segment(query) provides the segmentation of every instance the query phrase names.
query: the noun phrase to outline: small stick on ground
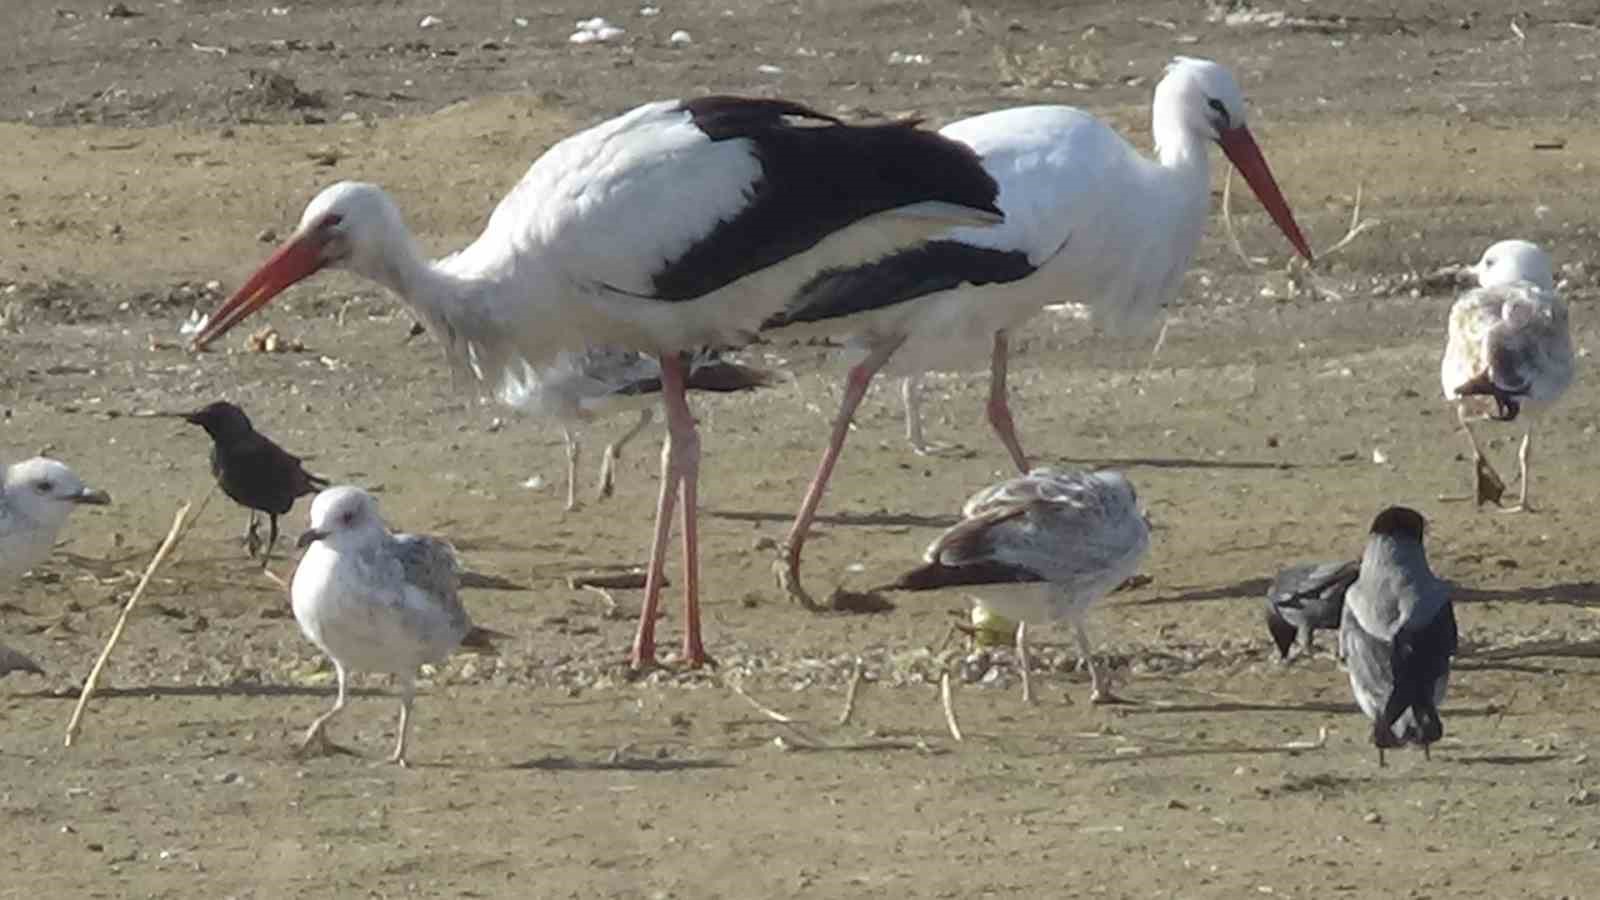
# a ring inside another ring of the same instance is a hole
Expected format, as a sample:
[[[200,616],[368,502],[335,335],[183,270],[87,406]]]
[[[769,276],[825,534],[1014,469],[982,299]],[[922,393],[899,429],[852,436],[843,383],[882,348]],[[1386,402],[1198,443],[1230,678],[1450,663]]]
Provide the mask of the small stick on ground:
[[[941,675],[940,688],[942,705],[949,732],[955,741],[960,742],[964,740],[962,732],[957,721],[953,705],[950,673],[946,671]]]
[[[66,730],[64,745],[69,748],[73,746],[81,726],[81,721],[89,699],[110,656],[123,631],[133,609],[147,588],[155,572],[171,552],[183,535],[183,528],[192,505],[185,503],[176,513],[172,527],[153,557],[124,607],[103,649],[86,680]]]
[[[846,725],[851,721],[856,704],[859,690],[864,679],[864,667],[858,658],[855,663],[853,674],[848,686],[844,706],[838,719],[838,725]]]
[[[764,716],[789,728],[802,742],[804,749],[822,749],[828,746],[827,742],[818,739],[806,732],[795,719],[764,705],[751,696],[738,683],[730,683],[730,688]]]
[[[1319,259],[1324,259],[1329,255],[1347,246],[1363,233],[1383,224],[1381,220],[1375,219],[1361,219],[1361,210],[1363,186],[1358,182],[1348,231],[1341,239],[1320,254]]]
[[[1320,726],[1317,737],[1314,741],[1306,740],[1299,740],[1287,742],[1282,745],[1283,749],[1292,750],[1317,750],[1324,749],[1327,743],[1328,733],[1326,726]]]
[[[1221,204],[1223,221],[1226,235],[1232,248],[1241,260],[1249,267],[1253,268],[1265,264],[1266,260],[1253,258],[1247,255],[1237,234],[1231,215],[1231,181],[1232,167],[1227,167]]]

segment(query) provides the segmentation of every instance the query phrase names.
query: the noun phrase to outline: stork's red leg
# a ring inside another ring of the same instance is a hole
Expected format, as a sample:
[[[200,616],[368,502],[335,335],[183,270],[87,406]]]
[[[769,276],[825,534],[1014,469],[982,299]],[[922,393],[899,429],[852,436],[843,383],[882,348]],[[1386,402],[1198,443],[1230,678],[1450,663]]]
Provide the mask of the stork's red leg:
[[[1011,456],[1019,471],[1025,475],[1030,469],[1015,430],[1014,421],[1008,405],[1007,373],[1008,367],[1008,337],[1004,330],[995,332],[992,352],[990,394],[986,408],[987,418],[996,434]]]
[[[799,569],[803,545],[845,441],[854,415],[873,378],[902,343],[903,339],[876,347],[859,363],[849,371],[840,408],[833,425],[830,441],[785,542],[783,559],[779,561],[776,568],[780,588],[786,591],[790,598],[813,610],[816,606],[800,584]]]
[[[711,661],[705,651],[701,634],[701,620],[698,599],[699,577],[697,515],[697,488],[700,454],[700,443],[696,424],[685,397],[686,368],[680,356],[674,355],[662,363],[663,385],[669,438],[672,451],[669,463],[681,491],[684,576],[685,633],[683,647],[683,662],[691,667],[700,667]]]
[[[668,354],[661,362],[663,395],[668,411],[669,426],[663,443],[661,480],[656,521],[646,582],[646,594],[629,662],[636,671],[655,665],[654,625],[657,615],[672,517],[680,480],[678,463],[684,438],[675,422],[674,403],[687,414],[687,407],[684,395],[684,375],[681,362],[676,354]],[[690,417],[687,440],[692,441],[696,461],[698,457],[698,439]],[[695,583],[686,574],[686,589],[693,591]]]

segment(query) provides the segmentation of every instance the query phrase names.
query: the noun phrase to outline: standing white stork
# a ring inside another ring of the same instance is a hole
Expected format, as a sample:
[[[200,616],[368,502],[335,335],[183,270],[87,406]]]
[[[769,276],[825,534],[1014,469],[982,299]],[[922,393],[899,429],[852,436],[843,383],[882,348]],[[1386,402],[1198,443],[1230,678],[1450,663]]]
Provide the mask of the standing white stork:
[[[639,413],[633,426],[604,448],[596,497],[609,498],[614,491],[615,468],[625,446],[652,423],[662,384],[659,362],[652,356],[614,347],[593,347],[581,352],[561,352],[553,364],[541,370],[526,364],[521,378],[502,385],[500,400],[518,413],[555,419],[561,426],[566,453],[566,510],[577,510],[577,473],[581,449],[578,429],[594,420],[632,408]],[[712,349],[686,355],[686,390],[725,394],[771,385],[778,378],[775,372],[741,364]]]
[[[1526,425],[1519,452],[1520,482],[1518,503],[1504,511],[1529,511],[1529,473],[1534,417],[1557,402],[1571,384],[1574,373],[1574,358],[1568,327],[1568,308],[1554,289],[1551,259],[1539,246],[1522,240],[1505,240],[1490,246],[1470,271],[1477,277],[1480,287],[1465,294],[1453,304],[1449,319],[1447,346],[1441,362],[1441,382],[1445,398],[1456,406],[1458,419],[1472,447],[1475,481],[1473,498],[1480,506],[1486,499],[1498,505],[1506,485],[1486,459],[1469,424],[1469,406],[1484,406],[1484,400],[1492,398],[1482,416],[1497,421],[1512,421],[1521,415]]]
[[[1176,296],[1204,228],[1209,204],[1209,144],[1218,143],[1294,247],[1309,260],[1313,256],[1248,127],[1242,93],[1229,70],[1213,61],[1176,57],[1155,89],[1151,116],[1157,159],[1147,159],[1108,125],[1081,110],[1063,106],[1033,106],[994,112],[954,122],[939,133],[972,147],[998,183],[1005,225],[990,229],[958,228],[917,246],[857,267],[831,270],[807,284],[790,305],[763,325],[777,336],[845,332],[865,355],[851,369],[829,444],[792,527],[776,569],[780,584],[798,601],[812,605],[799,580],[800,552],[858,405],[873,377],[898,351],[897,367],[911,372],[948,367],[951,356],[972,345],[992,347],[988,420],[1021,473],[1030,468],[1014,429],[1006,391],[1007,333],[1048,304],[1071,299],[1088,305],[1097,321],[1114,327],[1149,321]]]
[[[856,127],[787,100],[716,97],[650,103],[560,141],[539,158],[494,211],[480,237],[458,253],[432,262],[422,255],[390,198],[374,185],[346,182],[327,188],[309,203],[295,232],[216,312],[194,341],[198,348],[217,338],[293,284],[328,266],[341,267],[380,282],[398,294],[444,347],[454,370],[495,393],[527,365],[547,366],[559,352],[612,344],[659,356],[668,430],[646,595],[630,660],[638,668],[655,661],[654,628],[672,512],[682,491],[686,625],[682,661],[697,667],[707,661],[700,634],[696,519],[699,437],[685,397],[686,367],[680,352],[740,343],[821,271],[857,266],[954,227],[997,223],[997,186],[971,149],[907,122]]]

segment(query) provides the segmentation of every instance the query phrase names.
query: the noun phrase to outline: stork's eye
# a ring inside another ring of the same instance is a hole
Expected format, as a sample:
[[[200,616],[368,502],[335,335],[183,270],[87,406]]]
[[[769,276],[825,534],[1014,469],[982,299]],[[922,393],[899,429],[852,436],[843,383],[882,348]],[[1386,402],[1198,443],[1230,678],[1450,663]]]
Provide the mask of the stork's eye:
[[[54,487],[54,482],[47,480],[43,480],[35,483],[35,488],[38,493],[44,495],[52,494]]]
[[[1219,99],[1213,98],[1209,98],[1207,102],[1208,107],[1214,111],[1220,118],[1222,126],[1226,127],[1229,123],[1231,118],[1225,105]]]

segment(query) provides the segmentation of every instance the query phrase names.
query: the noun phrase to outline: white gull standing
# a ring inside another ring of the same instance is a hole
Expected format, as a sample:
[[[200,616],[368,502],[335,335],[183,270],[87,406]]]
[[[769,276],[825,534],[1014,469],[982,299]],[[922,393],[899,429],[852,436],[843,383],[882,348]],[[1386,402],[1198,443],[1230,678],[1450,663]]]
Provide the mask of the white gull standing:
[[[655,623],[673,512],[681,496],[683,514],[685,633],[681,662],[696,667],[709,661],[700,635],[697,511],[700,440],[687,402],[684,351],[741,344],[820,272],[860,265],[954,227],[997,223],[997,185],[970,148],[905,122],[859,127],[785,100],[715,96],[648,103],[552,145],[496,208],[479,238],[460,252],[432,262],[422,255],[389,195],[371,184],[344,182],[326,189],[309,203],[293,236],[218,309],[194,342],[198,348],[224,334],[289,286],[328,266],[346,268],[390,287],[442,344],[456,374],[482,382],[490,394],[525,366],[547,367],[559,352],[607,344],[658,356],[668,432],[644,599],[630,660],[635,670],[655,665]]]
[[[984,230],[958,228],[916,246],[860,266],[832,269],[805,286],[792,303],[764,325],[775,337],[846,333],[863,356],[853,365],[826,450],[794,520],[775,573],[792,598],[813,607],[799,577],[802,548],[857,408],[875,374],[892,360],[901,372],[948,369],[952,360],[975,347],[989,348],[991,373],[987,418],[1019,472],[1030,468],[1016,433],[1007,397],[1008,334],[1048,304],[1070,301],[1085,303],[1096,321],[1114,330],[1150,323],[1177,294],[1206,224],[1210,195],[1209,147],[1216,143],[1243,176],[1279,228],[1305,258],[1313,256],[1249,129],[1242,92],[1228,68],[1207,60],[1179,57],[1172,62],[1154,92],[1151,118],[1157,158],[1145,158],[1109,125],[1081,110],[1063,106],[1033,106],[994,112],[954,122],[939,133],[972,147],[999,185],[1005,224]]]
[[[390,533],[380,517],[374,497],[358,487],[336,486],[319,493],[310,507],[310,528],[299,537],[298,545],[306,550],[290,582],[293,613],[304,634],[333,661],[337,682],[336,704],[313,722],[302,741],[302,750],[326,746],[325,726],[346,707],[349,670],[393,674],[401,692],[397,743],[389,761],[405,766],[417,671],[423,664],[438,664],[459,647],[494,655],[494,640],[505,636],[473,625],[458,597],[460,575],[453,547],[431,536]]]
[[[925,564],[903,575],[884,589],[920,591],[957,587],[981,588],[980,607],[1017,622],[1016,644],[1025,700],[1032,700],[1025,643],[1026,624],[1046,624],[1066,617],[1072,622],[1079,651],[1091,675],[1091,702],[1118,702],[1094,661],[1084,621],[1089,607],[1132,576],[1149,549],[1149,526],[1138,505],[1135,489],[1121,472],[1106,470],[1089,473],[1041,468],[978,491],[963,506],[963,521],[947,530],[926,549]]]
[[[1480,286],[1459,298],[1450,309],[1447,345],[1441,363],[1441,382],[1445,399],[1456,406],[1457,417],[1472,447],[1474,476],[1473,500],[1480,505],[1486,501],[1498,503],[1505,489],[1503,480],[1488,462],[1469,423],[1469,412],[1476,410],[1482,418],[1509,422],[1521,417],[1526,426],[1519,452],[1519,502],[1505,511],[1530,511],[1529,490],[1534,419],[1562,398],[1574,378],[1574,358],[1568,326],[1568,307],[1555,291],[1550,256],[1535,244],[1520,239],[1495,242],[1470,269]]]
[[[10,583],[49,557],[60,532],[74,507],[81,504],[104,505],[111,501],[105,492],[87,487],[69,467],[53,458],[38,457],[6,466],[0,473],[0,584]],[[23,654],[0,644],[0,676],[15,670],[40,672],[39,667]]]
[[[499,400],[519,413],[554,419],[560,424],[565,444],[567,464],[566,510],[578,509],[576,481],[581,449],[579,429],[596,420],[631,408],[638,411],[636,423],[604,449],[596,495],[602,499],[610,497],[614,491],[615,467],[626,445],[652,423],[662,384],[660,365],[654,357],[613,347],[593,347],[581,352],[561,352],[553,365],[538,370],[526,365],[522,378],[503,384]],[[778,376],[773,372],[741,364],[717,352],[707,350],[687,355],[686,390],[724,394],[772,385]]]

